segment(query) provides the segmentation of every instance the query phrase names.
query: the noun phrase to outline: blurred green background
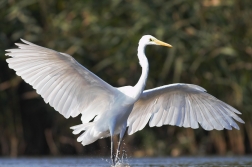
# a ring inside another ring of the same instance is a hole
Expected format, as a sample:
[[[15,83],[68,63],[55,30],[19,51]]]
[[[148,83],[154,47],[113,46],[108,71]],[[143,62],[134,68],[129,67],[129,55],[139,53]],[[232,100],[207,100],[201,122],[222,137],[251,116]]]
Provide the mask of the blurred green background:
[[[110,142],[109,138],[99,140],[92,144],[84,147],[76,141],[77,136],[73,135],[69,127],[80,123],[80,119],[76,118],[67,120],[42,100],[40,96],[13,71],[9,69],[6,62],[5,49],[14,48],[14,44],[22,38],[42,46],[70,54],[86,67],[113,86],[134,85],[140,76],[141,71],[136,54],[139,39],[142,35],[149,34],[173,45],[172,49],[153,46],[147,47],[146,54],[150,63],[150,71],[146,89],[177,82],[197,84],[207,89],[210,94],[233,106],[242,112],[241,118],[245,121],[245,125],[239,124],[241,130],[223,131],[205,131],[201,128],[195,130],[170,126],[164,126],[160,128],[147,128],[130,136],[126,135],[123,146],[129,156],[157,156],[206,155],[212,154],[227,155],[243,155],[252,153],[252,73],[252,0],[246,0],[154,0],[110,0],[99,1],[85,0],[81,1],[71,0],[0,0],[0,143],[0,156],[47,155],[95,155],[102,156],[110,154]]]

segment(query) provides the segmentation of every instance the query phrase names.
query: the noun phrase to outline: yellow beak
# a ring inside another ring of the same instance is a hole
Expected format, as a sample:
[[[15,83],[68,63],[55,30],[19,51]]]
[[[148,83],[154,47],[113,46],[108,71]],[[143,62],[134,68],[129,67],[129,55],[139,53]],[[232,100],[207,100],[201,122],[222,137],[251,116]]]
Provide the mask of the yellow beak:
[[[160,45],[168,47],[172,47],[173,46],[169,44],[156,39],[154,39],[153,42],[154,42],[158,45]]]

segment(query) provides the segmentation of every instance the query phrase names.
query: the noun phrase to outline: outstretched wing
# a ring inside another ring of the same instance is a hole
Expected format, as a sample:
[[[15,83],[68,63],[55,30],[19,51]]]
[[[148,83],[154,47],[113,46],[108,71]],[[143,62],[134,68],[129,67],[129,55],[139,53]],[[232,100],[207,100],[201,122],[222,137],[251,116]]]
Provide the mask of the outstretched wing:
[[[143,92],[139,100],[135,104],[133,109],[128,119],[127,123],[129,127],[128,130],[128,134],[132,134],[138,131],[143,129],[149,120],[150,127],[156,126],[158,127],[164,125],[174,125],[182,127],[190,127],[195,129],[198,128],[198,123],[206,130],[214,130],[212,129],[222,130],[223,128],[230,129],[234,128],[239,129],[238,125],[236,123],[233,119],[239,122],[244,123],[244,121],[235,114],[241,114],[236,109],[225,103],[219,100],[213,96],[207,93],[205,89],[196,85],[188,84],[172,84],[153,89],[147,90]]]
[[[82,113],[82,120],[84,123],[89,121],[97,115],[109,108],[111,103],[115,100],[115,95],[120,92],[105,82],[94,74],[78,63],[74,58],[67,54],[58,52],[47,48],[42,47],[21,39],[26,44],[15,44],[20,48],[5,50],[7,51],[6,55],[12,57],[7,60],[9,67],[15,70],[17,75],[21,76],[26,82],[33,86],[37,91],[44,99],[46,103],[48,103],[64,116],[64,117],[69,118],[70,116],[74,117]]]

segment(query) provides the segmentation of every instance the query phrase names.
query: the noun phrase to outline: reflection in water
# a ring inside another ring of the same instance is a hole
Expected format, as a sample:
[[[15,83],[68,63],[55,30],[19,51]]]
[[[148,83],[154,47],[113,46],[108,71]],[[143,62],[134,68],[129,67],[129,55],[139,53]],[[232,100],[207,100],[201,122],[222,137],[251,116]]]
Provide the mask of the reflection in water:
[[[240,157],[182,157],[174,158],[170,157],[156,158],[127,158],[127,160],[122,161],[115,167],[124,167],[128,166],[133,167],[158,167],[193,166],[197,167],[212,166],[216,167],[225,166],[234,166],[238,167],[247,166],[252,166],[252,156],[242,156]],[[79,157],[78,158],[74,157],[67,157],[53,158],[45,157],[43,158],[0,158],[0,166],[3,167],[48,167],[46,166],[55,167],[83,167],[87,166],[90,167],[95,167],[99,166],[104,167],[111,167],[111,162],[109,158],[105,158]]]

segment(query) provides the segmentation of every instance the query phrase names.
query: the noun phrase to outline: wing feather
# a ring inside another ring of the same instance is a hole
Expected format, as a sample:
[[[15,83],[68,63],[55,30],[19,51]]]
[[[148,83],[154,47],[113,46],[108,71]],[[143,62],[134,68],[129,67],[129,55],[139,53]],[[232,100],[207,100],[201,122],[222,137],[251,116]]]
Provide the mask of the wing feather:
[[[186,107],[183,108],[184,112],[184,118],[183,125],[181,126],[186,127],[190,127],[190,111],[187,110]]]
[[[205,104],[201,103],[201,101],[199,97],[198,99],[194,96],[193,96],[196,103],[197,101],[197,105],[195,106],[199,107],[196,109],[198,109],[198,113],[200,113],[202,120],[201,124],[204,129],[207,130],[213,130],[213,127],[209,119],[210,119],[207,114],[208,110],[207,112],[206,109]]]
[[[145,123],[140,125],[146,125],[146,119],[149,119],[149,127],[166,125],[166,124],[186,127],[190,127],[194,129],[199,128],[198,123],[206,130],[212,130],[214,129],[221,130],[224,128],[229,130],[233,127],[239,130],[239,127],[234,120],[235,120],[241,123],[245,123],[239,116],[235,115],[241,113],[235,109],[227,104],[219,100],[206,92],[206,90],[196,85],[188,84],[172,84],[153,89],[147,90],[143,92],[139,99],[134,105],[133,109],[128,119],[127,125],[129,126],[128,134],[132,134],[142,129],[144,126],[135,126],[136,121],[140,124],[143,119]]]
[[[73,98],[75,98],[71,96],[75,95],[76,90],[77,92],[77,86],[76,88],[77,83],[75,82],[73,82],[72,85],[73,86],[69,89],[68,89],[66,102],[64,103],[62,109],[61,109],[63,114],[64,114],[66,115],[69,110],[71,105],[73,101]],[[72,113],[73,117],[77,116],[79,114],[77,112],[77,115],[74,113]]]
[[[6,55],[11,57],[6,60],[11,68],[28,83],[43,97],[46,103],[48,103],[67,118],[71,116],[74,117],[82,113],[82,121],[88,122],[97,115],[107,110],[114,100],[116,94],[120,93],[117,89],[109,85],[77,62],[74,58],[67,54],[58,52],[47,48],[42,47],[21,39],[23,43],[17,43],[18,48],[6,50],[7,51]]]
[[[208,120],[212,125],[214,129],[220,130],[224,129],[223,128],[220,122],[219,121],[221,117],[218,113],[218,112],[215,111],[214,108],[211,107],[211,105],[209,105],[209,102],[203,99],[199,99],[202,101],[202,105],[204,105],[206,110],[205,112],[208,116],[209,119]]]
[[[192,129],[197,129],[199,127],[198,123],[199,121],[197,119],[197,115],[195,110],[193,110],[191,103],[191,102],[187,97],[187,100],[186,100],[188,103],[188,109],[190,112],[190,127],[194,128]]]
[[[158,110],[159,111],[152,115],[152,116],[150,120],[149,125],[150,127],[157,126],[157,123],[158,125],[160,118],[161,120],[161,114],[163,110],[163,108],[161,108]]]

